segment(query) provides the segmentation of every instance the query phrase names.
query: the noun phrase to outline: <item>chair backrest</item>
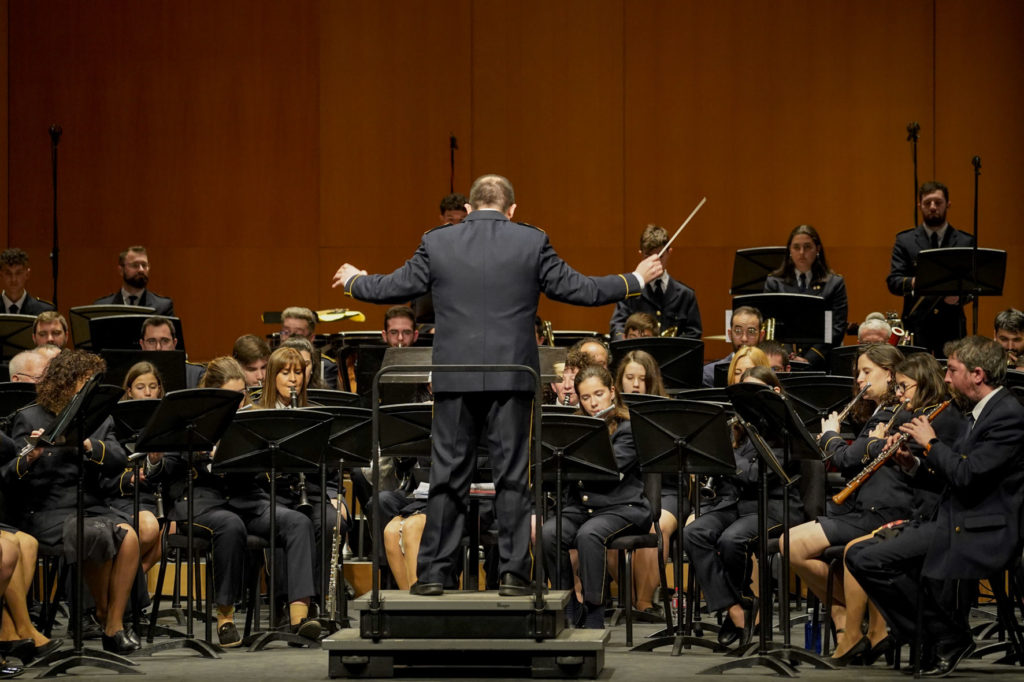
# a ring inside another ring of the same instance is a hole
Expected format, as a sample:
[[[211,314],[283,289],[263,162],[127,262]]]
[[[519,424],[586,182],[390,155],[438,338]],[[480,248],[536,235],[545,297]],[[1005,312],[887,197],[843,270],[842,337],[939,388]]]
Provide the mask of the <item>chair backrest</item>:
[[[656,526],[661,513],[661,496],[662,474],[658,473],[643,473],[644,494],[648,501],[652,511],[652,519]]]
[[[804,510],[805,520],[811,521],[826,514],[826,473],[824,463],[819,460],[800,460],[800,477],[798,484]]]

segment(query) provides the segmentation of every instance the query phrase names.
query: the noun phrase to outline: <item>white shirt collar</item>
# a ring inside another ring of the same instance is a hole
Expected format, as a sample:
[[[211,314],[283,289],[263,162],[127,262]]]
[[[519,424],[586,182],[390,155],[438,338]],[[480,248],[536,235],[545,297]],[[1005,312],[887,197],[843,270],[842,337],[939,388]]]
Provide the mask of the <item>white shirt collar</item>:
[[[145,294],[145,289],[142,290],[142,293],[136,294],[132,294],[122,287],[121,292],[122,297],[124,304],[128,305],[130,296],[136,296],[135,305],[141,305],[141,301]]]
[[[24,290],[21,298],[16,301],[12,301],[8,296],[6,291],[3,292],[2,296],[5,307],[9,310],[12,305],[17,305],[20,313],[21,313],[27,298],[27,290]]]
[[[985,407],[992,398],[997,393],[1003,388],[1001,387],[997,387],[980,400],[978,402],[971,411],[976,423],[979,419]]]
[[[940,245],[942,244],[944,237],[946,231],[948,227],[948,221],[941,226],[942,227],[936,228],[932,228],[924,224],[924,228],[930,241],[932,234],[937,234]]]

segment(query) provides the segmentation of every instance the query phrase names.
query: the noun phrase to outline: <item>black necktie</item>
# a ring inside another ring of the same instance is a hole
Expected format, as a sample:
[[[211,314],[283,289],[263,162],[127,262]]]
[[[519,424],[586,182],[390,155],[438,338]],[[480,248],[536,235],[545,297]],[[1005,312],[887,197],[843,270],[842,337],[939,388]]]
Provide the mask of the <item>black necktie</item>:
[[[806,292],[806,274],[802,273],[799,276],[799,288],[801,292]]]
[[[134,295],[130,295],[129,297],[128,304],[133,306],[135,305],[138,298],[138,296]]]
[[[975,418],[973,412],[969,414],[967,421],[967,435],[973,430],[975,423]]]
[[[939,248],[939,241],[937,232],[932,232],[931,237],[931,249],[935,249]]]
[[[19,308],[17,304],[12,304],[9,309],[9,314],[17,314],[19,310]]]
[[[662,286],[662,282],[660,279],[655,281],[652,285],[653,295],[654,300],[660,309],[662,305],[664,300],[664,292]]]

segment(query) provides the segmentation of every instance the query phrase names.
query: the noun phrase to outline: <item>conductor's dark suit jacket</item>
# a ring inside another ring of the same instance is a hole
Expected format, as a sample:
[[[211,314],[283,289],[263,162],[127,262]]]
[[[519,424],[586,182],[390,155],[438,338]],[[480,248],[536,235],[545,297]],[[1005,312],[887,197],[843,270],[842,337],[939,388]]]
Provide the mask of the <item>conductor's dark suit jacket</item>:
[[[146,306],[154,308],[156,315],[171,317],[175,316],[173,302],[171,298],[161,296],[147,289],[143,293],[140,300],[135,303],[140,306]],[[127,303],[123,298],[122,293],[119,289],[117,292],[98,299],[93,303],[96,305],[127,305]]]
[[[801,292],[797,282],[774,276],[767,276],[764,287],[764,293],[801,293],[817,296],[824,300],[825,310],[832,310],[832,336],[831,343],[822,343],[798,349],[800,355],[816,368],[825,367],[828,355],[828,350],[834,346],[842,345],[846,331],[848,312],[848,298],[844,279],[841,275],[829,274],[823,279],[819,279],[809,283],[806,291]]]
[[[943,345],[947,341],[961,338],[966,335],[966,320],[962,304],[950,305],[944,302],[943,297],[928,296],[920,297],[913,295],[911,280],[916,276],[919,252],[932,248],[930,239],[923,225],[897,233],[891,257],[890,271],[886,281],[891,294],[904,297],[902,320],[907,329],[915,334],[915,344],[936,351],[941,358]],[[973,236],[948,225],[939,248],[956,247],[970,247],[974,244]]]
[[[639,282],[633,274],[587,277],[575,271],[558,256],[542,229],[509,220],[498,210],[479,210],[471,212],[461,224],[438,227],[424,234],[417,252],[401,267],[389,275],[352,276],[345,286],[346,293],[357,299],[381,303],[401,303],[432,290],[436,324],[433,352],[434,364],[523,364],[538,370],[539,362],[534,323],[540,292],[557,301],[594,306],[610,303],[640,292]],[[445,373],[433,375],[434,392],[532,391],[536,388],[530,377],[522,373]]]
[[[952,447],[936,440],[916,473],[922,485],[928,485],[928,479],[939,476],[949,487],[938,508],[933,537],[923,568],[924,575],[938,579],[961,578],[986,578],[1005,566],[1013,552],[1019,550],[1020,528],[1019,517],[1024,491],[1024,409],[1009,390],[1002,388],[990,399],[976,423]]]
[[[618,302],[610,322],[610,330],[614,341],[624,338],[625,325],[629,316],[638,312],[649,313],[658,319],[662,330],[677,327],[676,336],[698,339],[702,337],[702,325],[696,295],[693,289],[669,276],[661,304],[656,301],[652,282],[646,284],[641,295]]]
[[[34,298],[31,294],[27,294],[24,303],[17,313],[25,315],[37,315],[41,313],[55,309],[52,303]],[[1,297],[0,300],[0,312],[7,314],[10,312]]]

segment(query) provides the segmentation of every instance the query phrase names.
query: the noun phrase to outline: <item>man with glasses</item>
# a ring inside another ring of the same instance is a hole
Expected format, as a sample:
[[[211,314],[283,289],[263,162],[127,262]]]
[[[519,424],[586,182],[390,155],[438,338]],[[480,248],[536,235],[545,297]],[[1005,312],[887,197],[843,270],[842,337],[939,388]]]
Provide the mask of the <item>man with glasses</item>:
[[[170,319],[160,316],[152,316],[143,322],[139,343],[142,349],[148,351],[171,351],[176,350],[178,341],[173,323]],[[205,372],[205,366],[186,362],[185,367],[186,388],[198,388],[200,380]]]
[[[763,317],[758,309],[748,306],[742,306],[733,311],[728,335],[733,345],[733,352],[726,357],[704,365],[702,382],[705,387],[714,387],[715,367],[723,364],[727,366],[731,361],[735,352],[743,346],[755,346],[763,340],[764,334],[762,327]]]
[[[96,300],[95,305],[135,305],[152,307],[157,315],[166,316],[174,316],[173,299],[161,296],[147,289],[149,279],[150,265],[147,252],[144,246],[131,246],[119,254],[118,269],[123,281],[121,289],[114,293]]]
[[[315,345],[315,329],[317,321],[316,314],[308,308],[297,306],[289,306],[282,313],[282,328],[280,334],[280,338],[282,342],[293,336],[305,338]],[[338,390],[339,384],[338,366],[335,360],[326,356],[321,352],[322,375],[327,387],[332,390]]]
[[[26,350],[15,355],[10,362],[9,367],[10,381],[15,382],[37,384],[42,378],[50,359],[48,355],[34,350]]]
[[[418,340],[418,331],[415,325],[415,317],[413,311],[409,306],[399,305],[390,308],[385,312],[384,327],[382,331],[382,338],[389,347],[410,347]]]

